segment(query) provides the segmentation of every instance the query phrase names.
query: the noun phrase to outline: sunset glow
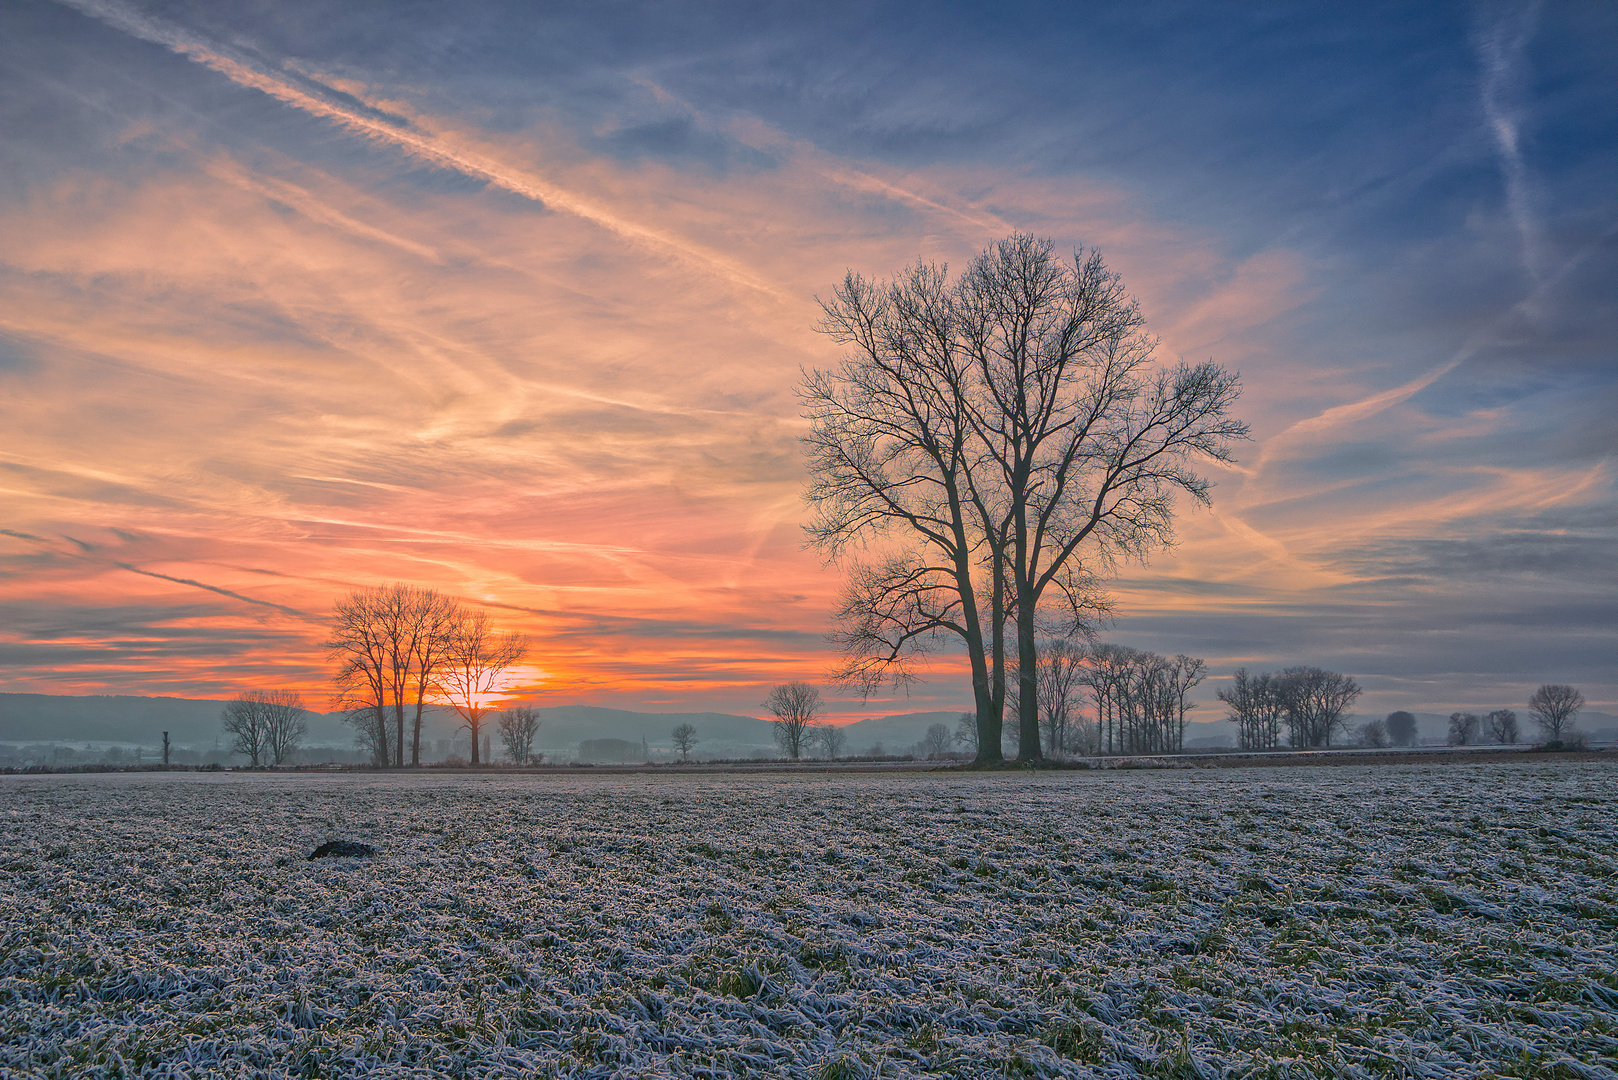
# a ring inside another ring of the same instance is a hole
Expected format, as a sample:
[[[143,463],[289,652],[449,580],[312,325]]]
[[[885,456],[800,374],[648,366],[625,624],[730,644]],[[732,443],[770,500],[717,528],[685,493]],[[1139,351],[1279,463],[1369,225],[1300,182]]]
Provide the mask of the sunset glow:
[[[533,645],[511,693],[534,703],[754,713],[775,682],[824,679],[839,575],[802,548],[799,370],[836,362],[837,349],[815,332],[818,302],[848,268],[882,277],[919,258],[957,265],[1014,228],[1101,250],[1139,299],[1165,358],[1211,359],[1241,372],[1253,438],[1215,478],[1213,511],[1185,510],[1175,551],[1121,571],[1112,641],[1206,657],[1218,680],[1239,665],[1321,664],[1359,677],[1366,709],[1517,706],[1541,681],[1577,683],[1597,710],[1618,704],[1618,411],[1618,105],[1611,97],[1618,27],[1603,6],[1406,11],[1395,28],[1355,22],[1169,19],[1161,42],[1095,24],[937,27],[913,37],[873,15],[854,54],[808,10],[749,20],[661,9],[608,49],[593,8],[435,11],[382,7],[76,1],[9,4],[0,14],[0,74],[10,101],[0,191],[0,686],[9,691],[224,696],[244,688],[294,687],[316,704],[331,692],[323,620],[347,590],[398,580],[478,604]],[[921,688],[867,705],[832,691],[838,717],[969,706],[968,681],[948,654]],[[1331,30],[1343,55],[1310,62],[1307,44]]]

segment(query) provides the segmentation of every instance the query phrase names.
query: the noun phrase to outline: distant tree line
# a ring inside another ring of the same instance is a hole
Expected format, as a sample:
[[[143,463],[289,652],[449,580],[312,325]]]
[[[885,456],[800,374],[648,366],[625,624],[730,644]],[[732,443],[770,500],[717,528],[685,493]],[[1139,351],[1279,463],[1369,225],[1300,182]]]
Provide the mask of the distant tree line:
[[[1277,673],[1251,673],[1244,667],[1237,670],[1229,688],[1219,690],[1215,696],[1229,707],[1228,719],[1236,726],[1241,749],[1271,749],[1279,747],[1284,730],[1287,745],[1296,748],[1331,747],[1334,737],[1346,733],[1350,707],[1363,691],[1353,677],[1308,666],[1294,666]]]

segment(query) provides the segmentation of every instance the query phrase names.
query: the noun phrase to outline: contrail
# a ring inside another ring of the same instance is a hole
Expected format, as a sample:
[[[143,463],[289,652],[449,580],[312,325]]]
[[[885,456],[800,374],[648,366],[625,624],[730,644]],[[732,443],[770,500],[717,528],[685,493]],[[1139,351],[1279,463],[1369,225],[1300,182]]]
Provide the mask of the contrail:
[[[141,39],[164,46],[219,73],[241,86],[256,89],[304,112],[333,121],[365,137],[394,146],[419,159],[486,182],[512,193],[586,220],[625,239],[670,254],[727,281],[784,301],[792,298],[725,257],[661,231],[629,221],[544,180],[472,151],[445,145],[440,139],[413,129],[408,120],[395,117],[304,75],[308,87],[252,58],[162,20],[132,9],[118,0],[58,0],[63,3]],[[349,97],[364,107],[347,104],[341,97]]]
[[[114,565],[133,573],[206,590],[250,604],[267,607],[304,619],[310,618],[307,614],[291,607],[251,598],[223,588],[210,585],[190,579],[186,579],[140,569],[127,563],[115,562]]]
[[[112,565],[133,573],[206,590],[249,604],[271,608],[302,619],[309,619],[308,615],[300,610],[271,602],[251,598],[229,590],[190,579],[181,578],[142,569],[123,561],[111,560]],[[8,529],[0,529],[1,534],[49,545],[51,541],[46,538]],[[63,533],[64,538],[78,546],[85,555],[74,557],[82,559],[95,554],[96,546]]]

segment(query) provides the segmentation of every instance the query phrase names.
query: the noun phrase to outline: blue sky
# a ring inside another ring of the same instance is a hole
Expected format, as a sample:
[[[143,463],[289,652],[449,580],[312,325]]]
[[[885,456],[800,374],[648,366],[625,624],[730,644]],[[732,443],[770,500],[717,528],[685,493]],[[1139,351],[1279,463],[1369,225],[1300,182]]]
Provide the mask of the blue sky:
[[[1611,4],[602,5],[20,2],[0,13],[0,466],[9,479],[0,524],[0,654],[8,689],[221,693],[241,684],[320,684],[320,611],[345,587],[413,579],[501,609],[550,649],[531,674],[535,694],[630,707],[752,709],[771,681],[819,675],[836,577],[799,548],[796,371],[836,359],[811,330],[815,302],[848,267],[881,276],[920,256],[958,264],[1010,228],[1101,248],[1139,297],[1167,357],[1211,358],[1243,372],[1254,441],[1217,480],[1214,512],[1185,515],[1178,549],[1121,575],[1116,641],[1207,657],[1216,672],[1311,662],[1354,673],[1368,689],[1363,709],[1519,706],[1540,681],[1574,681],[1596,703],[1617,704],[1618,465],[1618,8]],[[951,707],[969,700],[957,675],[943,670],[916,698],[876,708]]]

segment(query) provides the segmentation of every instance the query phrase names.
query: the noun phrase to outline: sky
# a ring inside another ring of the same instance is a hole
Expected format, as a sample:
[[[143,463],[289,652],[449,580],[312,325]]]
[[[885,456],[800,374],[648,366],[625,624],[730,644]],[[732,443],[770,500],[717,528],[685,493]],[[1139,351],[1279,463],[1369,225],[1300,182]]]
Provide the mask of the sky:
[[[1594,708],[1618,707],[1618,12],[1612,3],[583,4],[125,0],[9,0],[0,19],[0,691],[208,696],[289,686],[318,703],[330,692],[324,620],[347,590],[403,580],[477,603],[534,644],[515,691],[536,703],[755,713],[773,683],[820,682],[838,719],[970,705],[959,659],[942,655],[921,686],[864,702],[824,682],[839,573],[803,547],[800,371],[836,364],[838,348],[814,331],[818,302],[849,269],[881,278],[921,258],[958,267],[1014,229],[1100,252],[1141,304],[1164,361],[1211,359],[1242,374],[1239,415],[1254,431],[1231,467],[1211,467],[1213,508],[1183,511],[1175,549],[1119,571],[1110,641],[1207,659],[1206,701],[1234,669],[1313,664],[1356,676],[1362,713],[1517,707],[1544,681],[1579,685]]]

